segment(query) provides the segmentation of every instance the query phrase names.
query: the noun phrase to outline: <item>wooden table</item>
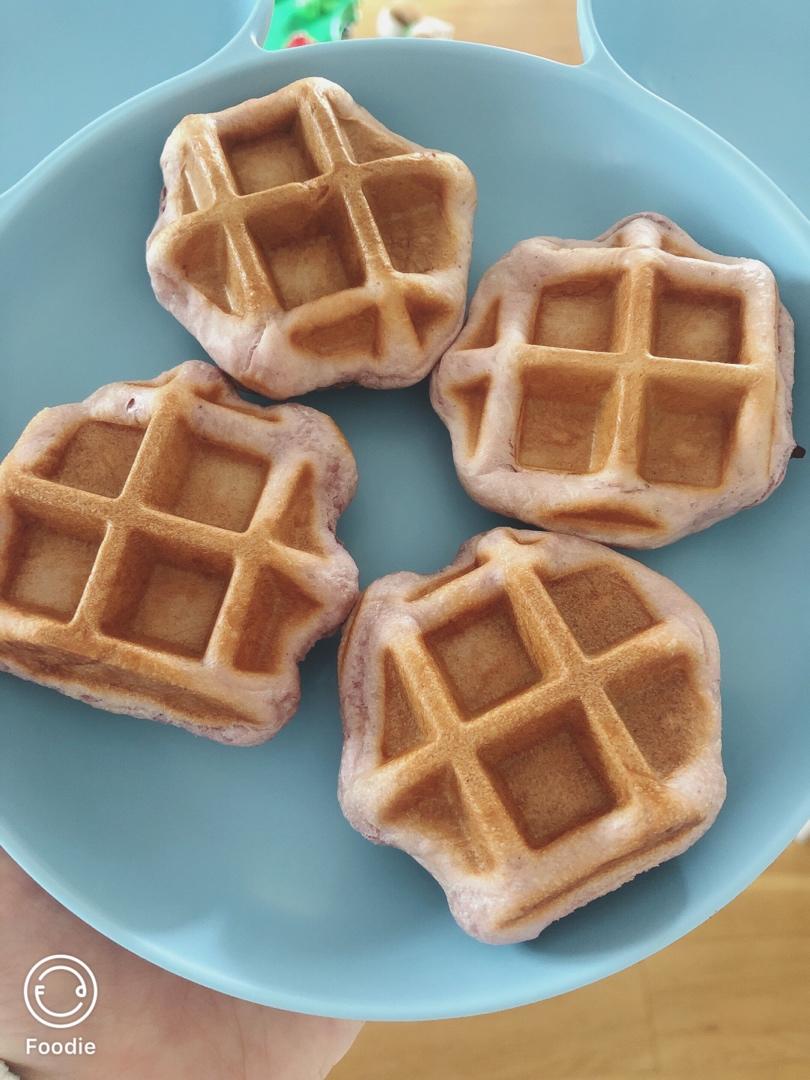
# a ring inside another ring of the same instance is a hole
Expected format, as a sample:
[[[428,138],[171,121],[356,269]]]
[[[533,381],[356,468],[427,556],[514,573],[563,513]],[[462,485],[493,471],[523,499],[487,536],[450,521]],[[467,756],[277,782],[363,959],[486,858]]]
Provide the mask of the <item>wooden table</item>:
[[[457,39],[484,43],[531,52],[565,63],[575,64],[582,61],[576,30],[576,0],[416,0],[424,13],[442,18],[455,25]],[[377,15],[380,9],[390,5],[380,0],[361,0],[361,19],[356,31],[357,36],[374,36]]]
[[[491,1016],[432,1023],[367,1025],[347,1057],[330,1075],[330,1080],[810,1080],[810,845],[793,845],[749,890],[709,922],[667,950],[619,975],[552,1001]],[[575,0],[423,0],[423,10],[456,24],[457,38],[528,50],[568,64],[582,60],[576,36]],[[365,0],[359,33],[372,34],[380,1]]]

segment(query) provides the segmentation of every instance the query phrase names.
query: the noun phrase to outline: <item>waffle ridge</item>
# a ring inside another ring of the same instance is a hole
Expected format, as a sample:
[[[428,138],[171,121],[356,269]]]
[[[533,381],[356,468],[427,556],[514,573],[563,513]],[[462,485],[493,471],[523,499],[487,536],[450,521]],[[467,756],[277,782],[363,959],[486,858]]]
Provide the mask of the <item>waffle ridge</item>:
[[[705,616],[675,587],[626,559],[584,540],[498,529],[465,545],[450,572],[427,580],[403,573],[377,582],[363,596],[341,644],[341,692],[346,740],[340,782],[341,803],[348,819],[363,835],[404,848],[439,878],[461,927],[483,940],[500,944],[534,937],[549,922],[685,848],[710,825],[725,789],[719,757],[718,668],[716,640]],[[675,719],[659,731],[650,721],[650,693],[657,693]],[[381,652],[386,677],[374,673]],[[397,726],[396,738],[386,738],[389,725]]]
[[[344,89],[323,79],[304,79],[263,98],[218,113],[185,117],[169,138],[162,158],[165,192],[160,215],[147,244],[147,261],[157,297],[200,340],[211,356],[243,384],[277,399],[323,386],[354,381],[373,387],[408,386],[425,376],[457,332],[463,318],[475,196],[474,179],[464,164],[450,154],[426,150],[389,131],[355,103]]]
[[[5,540],[0,567],[0,666],[109,709],[169,721],[224,742],[257,743],[275,734],[296,708],[299,695],[297,663],[313,643],[341,623],[356,596],[357,567],[334,537],[334,524],[355,490],[356,471],[349,447],[329,418],[303,406],[280,406],[267,410],[241,401],[214,367],[190,361],[152,381],[110,384],[79,405],[47,409],[33,420],[0,469],[0,532]]]
[[[792,320],[781,304],[772,272],[760,262],[720,256],[700,246],[666,217],[644,213],[622,220],[596,241],[563,241],[541,237],[521,243],[484,275],[463,331],[433,374],[432,403],[450,430],[457,470],[466,490],[483,504],[526,522],[607,542],[639,547],[658,547],[764,499],[782,479],[793,445],[790,423],[793,352]]]

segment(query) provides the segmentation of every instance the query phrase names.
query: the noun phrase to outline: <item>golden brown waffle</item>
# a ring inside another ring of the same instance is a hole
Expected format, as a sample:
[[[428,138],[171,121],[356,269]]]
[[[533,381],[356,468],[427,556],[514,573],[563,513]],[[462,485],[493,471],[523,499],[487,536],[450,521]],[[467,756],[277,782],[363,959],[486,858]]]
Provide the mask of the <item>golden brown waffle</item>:
[[[725,782],[720,756],[719,655],[714,629],[700,608],[674,584],[636,562],[589,541],[561,535],[500,528],[468,541],[448,570],[428,577],[398,572],[369,586],[345,629],[340,654],[340,687],[345,739],[340,776],[340,803],[349,822],[369,839],[401,847],[426,867],[445,889],[454,916],[465,931],[491,944],[529,940],[554,920],[686,849],[711,825],[724,798]]]
[[[467,166],[450,154],[427,150],[392,133],[355,103],[347,91],[323,79],[310,77],[267,96],[214,114],[186,116],[168,139],[162,157],[165,192],[160,214],[147,245],[147,263],[157,298],[200,341],[213,358],[243,384],[276,399],[327,386],[355,381],[370,387],[406,386],[424,378],[456,335],[464,315],[476,186]]]
[[[468,493],[483,505],[533,524],[633,547],[656,547],[703,528],[765,498],[782,481],[793,444],[790,419],[793,360],[793,323],[780,301],[772,272],[760,262],[718,255],[703,248],[665,217],[642,213],[621,221],[595,242],[538,238],[520,243],[483,276],[462,334],[433,374],[432,404],[450,430],[458,475]]]
[[[297,404],[265,409],[242,402],[215,367],[191,361],[149,382],[122,382],[103,387],[82,403],[44,410],[32,420],[0,468],[0,667],[108,710],[170,722],[224,742],[250,744],[268,739],[291,717],[300,699],[297,663],[317,639],[333,631],[343,621],[357,595],[357,568],[333,535],[336,521],[354,493],[357,473],[349,447],[330,418]]]

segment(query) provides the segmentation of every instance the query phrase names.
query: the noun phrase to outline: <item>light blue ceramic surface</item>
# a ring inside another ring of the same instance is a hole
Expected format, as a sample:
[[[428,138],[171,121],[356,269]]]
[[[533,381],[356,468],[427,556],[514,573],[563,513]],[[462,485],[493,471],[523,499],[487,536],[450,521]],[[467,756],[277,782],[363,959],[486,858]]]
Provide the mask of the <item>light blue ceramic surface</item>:
[[[531,944],[496,949],[474,942],[457,929],[433,880],[405,855],[364,842],[342,819],[334,796],[340,748],[333,641],[320,644],[303,666],[304,703],[278,738],[258,749],[230,749],[146,722],[111,716],[14,678],[0,676],[0,838],[12,855],[55,896],[110,937],[170,970],[232,994],[290,1009],[373,1019],[439,1017],[500,1009],[570,990],[640,960],[693,928],[737,894],[771,861],[810,815],[808,693],[807,535],[810,530],[810,465],[796,461],[781,489],[762,506],[642,559],[678,582],[701,603],[717,627],[723,653],[727,803],[712,831],[686,855],[557,924]],[[160,184],[158,157],[167,132],[184,113],[219,108],[315,73],[337,80],[397,132],[463,156],[477,176],[480,194],[471,282],[519,238],[544,233],[590,237],[635,209],[659,209],[718,251],[759,256],[772,264],[797,325],[796,435],[808,439],[810,388],[804,375],[810,346],[810,225],[768,179],[721,139],[626,79],[600,48],[584,12],[584,67],[573,69],[520,54],[458,43],[358,41],[268,54],[259,49],[267,14],[258,8],[241,34],[212,61],[116,109],[70,140],[0,201],[0,326],[8,371],[0,404],[0,451],[9,448],[30,416],[43,405],[76,400],[108,380],[151,376],[202,350],[152,298],[142,248],[155,215]],[[432,571],[449,561],[464,538],[499,522],[468,499],[455,479],[446,432],[431,410],[425,386],[385,393],[353,389],[312,394],[305,400],[333,415],[353,445],[360,469],[360,491],[338,530],[360,565],[363,583],[398,568]]]
[[[810,208],[810,140],[807,136],[807,112],[810,99],[810,4],[803,0],[632,0],[593,0],[594,19],[605,45],[625,71],[654,92],[676,104],[728,139],[761,167],[808,215]]]
[[[241,28],[255,0],[88,0],[25,0],[0,4],[0,156],[0,191],[13,183],[67,137],[111,107],[209,58]]]

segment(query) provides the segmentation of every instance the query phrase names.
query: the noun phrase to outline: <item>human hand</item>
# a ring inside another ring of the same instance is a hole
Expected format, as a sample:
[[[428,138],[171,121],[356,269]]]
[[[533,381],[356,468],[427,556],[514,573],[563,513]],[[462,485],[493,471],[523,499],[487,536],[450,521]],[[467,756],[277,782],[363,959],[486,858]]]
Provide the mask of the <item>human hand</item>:
[[[114,944],[64,909],[0,850],[0,1057],[25,1080],[210,1080],[321,1080],[346,1053],[362,1026],[359,1022],[325,1019],[276,1010],[222,995],[170,974]],[[100,984],[97,1008],[79,1028],[55,1030],[38,1025],[26,1009],[22,991],[26,974],[40,958],[61,952],[76,956],[88,964]],[[84,1041],[96,1044],[96,1054],[75,1056],[26,1055],[26,1038],[64,1042],[79,1033]]]

